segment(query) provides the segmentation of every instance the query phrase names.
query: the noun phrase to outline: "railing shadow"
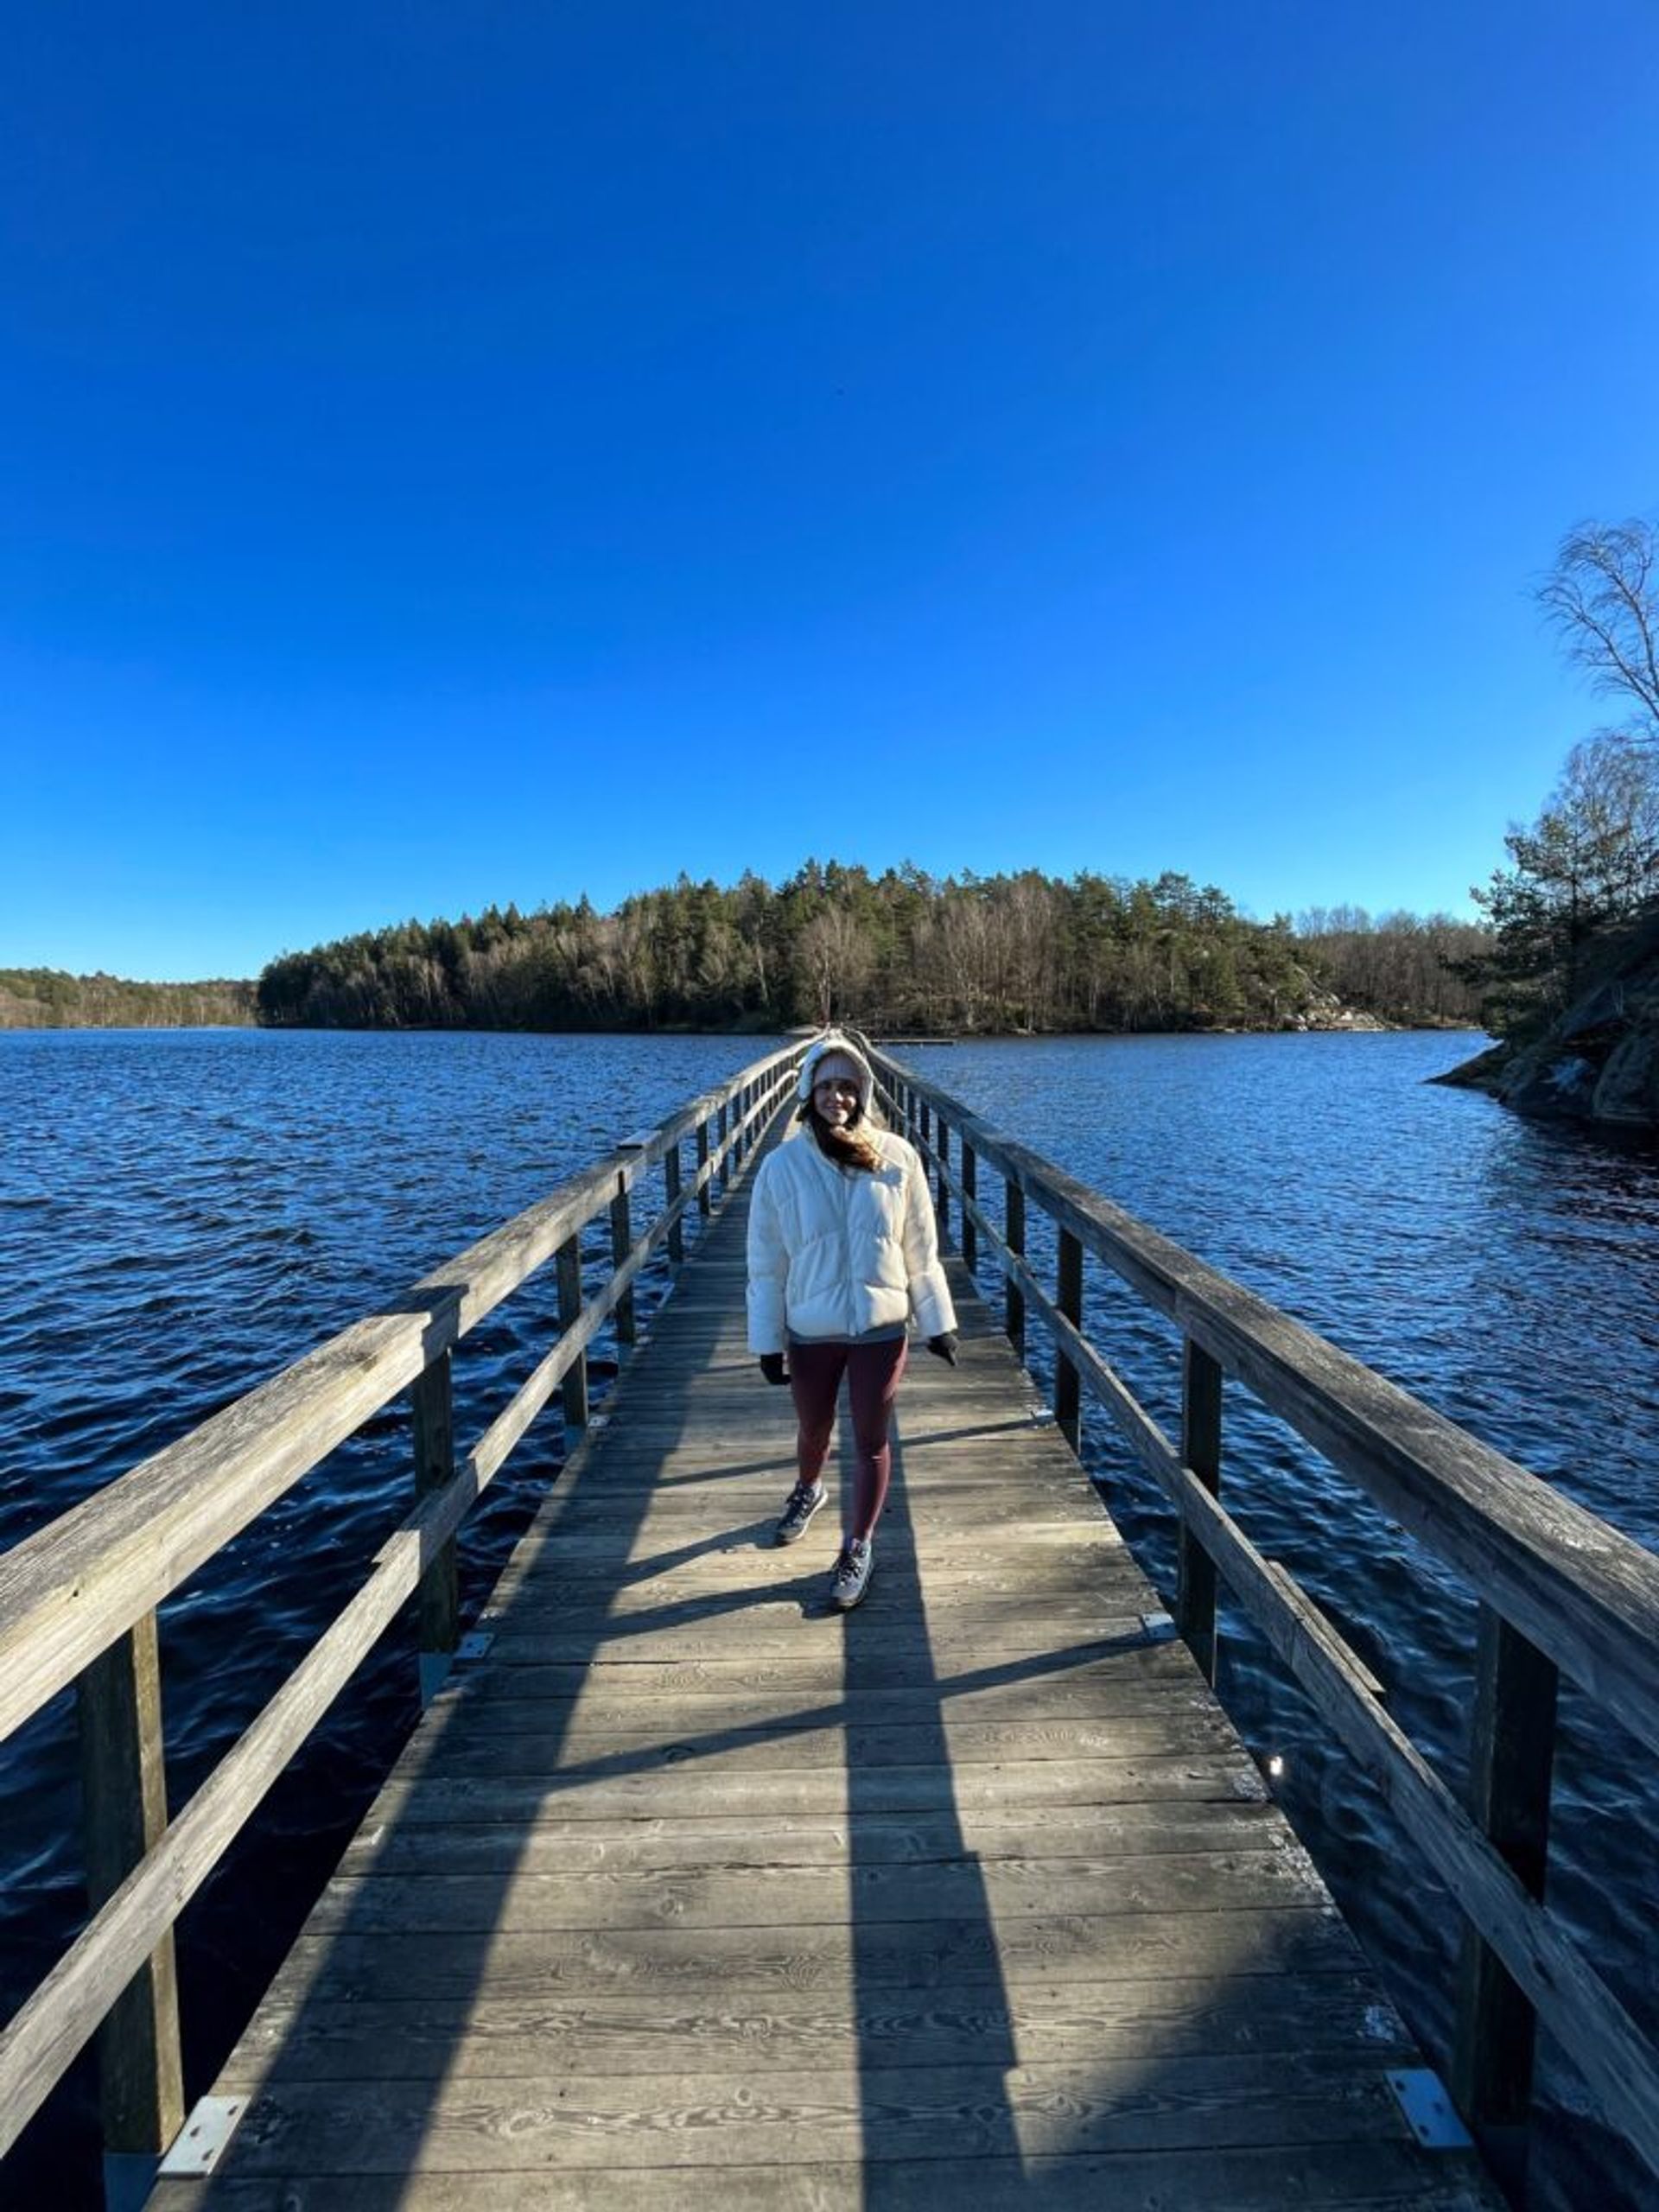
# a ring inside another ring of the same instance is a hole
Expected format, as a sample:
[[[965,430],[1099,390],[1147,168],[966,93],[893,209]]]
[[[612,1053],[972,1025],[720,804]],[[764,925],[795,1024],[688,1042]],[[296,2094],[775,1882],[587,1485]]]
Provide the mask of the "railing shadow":
[[[216,2208],[276,2201],[319,2170],[349,2176],[352,2204],[395,2206],[425,2157],[493,1960],[499,1958],[537,1817],[550,1798],[592,1782],[591,1763],[562,1764],[566,1739],[594,1656],[618,1635],[615,1604],[632,1586],[683,1565],[723,1540],[690,1541],[658,1561],[633,1559],[640,1529],[657,1491],[712,1484],[734,1471],[731,1465],[657,1481],[685,1435],[684,1401],[675,1416],[667,1397],[652,1404],[649,1445],[630,1446],[631,1479],[606,1494],[603,1515],[580,1521],[587,1552],[569,1579],[580,1601],[556,1607],[555,1638],[544,1650],[511,1650],[526,1615],[546,1610],[537,1583],[543,1528],[605,1482],[608,1416],[580,1439],[537,1522],[521,1543],[479,1627],[495,1639],[494,1663],[505,1673],[554,1674],[563,1694],[544,1697],[528,1748],[472,1734],[475,1684],[460,1667],[341,1859],[341,1875],[315,1910],[222,2080],[223,2093],[245,2101],[246,2111],[210,2177],[196,2184],[162,2180],[153,2201]],[[410,1884],[447,1885],[454,1903],[440,1936],[400,1928]],[[626,1403],[629,1384],[652,1385],[649,1344],[626,1365],[613,1404]],[[677,1604],[627,1624],[643,1632],[697,1617],[696,1606]],[[512,1980],[526,1999],[536,1998],[535,1975]],[[635,1770],[645,1777],[663,1762],[641,1751]],[[674,1316],[671,1299],[656,1317],[655,1336]],[[603,1959],[588,1959],[588,1982],[603,1980]],[[556,1973],[543,1994],[560,2003]]]
[[[871,1598],[843,1623],[827,1610],[828,1543],[741,1563],[771,1524],[743,1519],[715,1532],[689,1497],[685,1528],[643,1554],[640,1533],[703,1386],[722,1390],[738,1369],[717,1302],[704,1296],[671,1325],[687,1387],[671,1397],[638,1365],[651,1442],[629,1444],[630,1480],[607,1488],[607,1427],[573,1457],[568,1513],[556,1496],[490,1606],[488,1669],[447,1690],[301,1940],[233,2078],[258,2089],[219,2169],[188,2204],[227,2212],[292,2202],[318,2212],[393,2212],[422,2196],[416,2173],[499,2178],[504,2202],[663,2206],[722,2183],[705,2163],[712,2128],[751,2134],[784,2202],[855,2203],[893,2212],[972,2189],[976,2205],[1108,2202],[1118,2152],[1171,2126],[1197,2053],[1258,2047],[1261,1983],[1211,1948],[1209,1986],[1187,1990],[1200,2022],[1160,2008],[1144,2023],[1105,2022],[1074,1968],[1058,2031],[1088,2045],[1060,2093],[1020,2085],[1021,2000],[1009,1993],[993,1895],[947,1723],[953,1704],[1000,1687],[1053,1683],[1073,1670],[1146,1656],[1143,1634],[1077,1638],[1059,1621],[1048,1649],[937,1647],[918,1567],[915,1516],[940,1510],[912,1485],[921,1449],[900,1435]],[[581,1707],[600,1650],[613,1677],[637,1655],[695,1694],[639,1738],[587,1750]],[[679,1851],[664,1815],[682,1777],[753,1750],[763,1787],[736,1789],[695,1858]],[[720,1717],[712,1675],[754,1652],[746,1686],[776,1669],[810,1688],[774,1700],[771,1718]],[[785,1489],[791,1469],[784,1421],[775,1457],[756,1446],[781,1408],[761,1395],[741,1464]],[[1274,2187],[1307,2177],[1248,2154],[1232,2158],[1239,2206],[1274,2207]],[[1169,2151],[1160,2170],[1178,2202],[1202,2202],[1204,2145]],[[594,1876],[592,1916],[537,1903],[540,1874]],[[822,2094],[784,2075],[816,2022],[824,2035]],[[1336,1987],[1338,1961],[1324,1919],[1306,1915],[1310,1970]],[[422,1883],[445,1887],[442,1933],[422,1936],[407,1894]],[[721,1553],[733,1560],[730,1585],[679,1594],[673,1578]],[[817,1883],[822,1901],[769,1923],[766,1901]],[[712,2105],[669,2084],[699,2073],[735,2084]],[[823,1762],[841,1762],[845,1829],[821,1786]],[[926,1446],[1005,1426],[927,1425]],[[804,1613],[812,1616],[810,1669],[791,1673]],[[1139,1906],[1132,1888],[1111,1904],[1132,1943]],[[623,2060],[601,2091],[594,2042]],[[1033,1944],[1016,1927],[1013,1951],[1029,1982]],[[767,1863],[767,1823],[786,1845]]]

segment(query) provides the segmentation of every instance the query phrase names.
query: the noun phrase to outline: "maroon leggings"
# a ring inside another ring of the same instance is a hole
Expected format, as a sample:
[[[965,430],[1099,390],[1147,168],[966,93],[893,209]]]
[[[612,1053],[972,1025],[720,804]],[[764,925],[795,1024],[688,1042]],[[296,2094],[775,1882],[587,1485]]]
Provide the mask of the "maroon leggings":
[[[798,1470],[802,1483],[814,1484],[821,1475],[833,1432],[840,1382],[845,1372],[856,1450],[856,1474],[850,1516],[842,1503],[843,1535],[865,1540],[872,1535],[886,1500],[892,1470],[888,1432],[892,1408],[907,1357],[907,1338],[902,1338],[865,1344],[791,1342],[788,1351],[791,1391],[798,1418]]]

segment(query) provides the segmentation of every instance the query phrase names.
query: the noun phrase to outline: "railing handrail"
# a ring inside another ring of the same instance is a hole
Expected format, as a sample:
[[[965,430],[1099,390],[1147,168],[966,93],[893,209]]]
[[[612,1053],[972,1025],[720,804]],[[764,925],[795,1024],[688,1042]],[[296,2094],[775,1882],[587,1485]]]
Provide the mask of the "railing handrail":
[[[1459,2103],[1491,2142],[1526,2120],[1535,2017],[1553,2031],[1613,2125],[1659,2175],[1659,2069],[1653,2044],[1586,1958],[1574,1935],[1543,1902],[1557,1664],[1638,1738],[1659,1731],[1659,1559],[1382,1377],[1126,1213],[877,1047],[866,1044],[885,1090],[938,1179],[942,1221],[949,1192],[962,1208],[963,1257],[972,1267],[983,1236],[1008,1285],[1007,1331],[1022,1349],[1026,1310],[1035,1309],[1056,1342],[1056,1415],[1076,1450],[1079,1384],[1085,1382],[1179,1516],[1181,1629],[1213,1679],[1216,1572],[1447,1885],[1465,1917],[1453,2076]],[[1471,1583],[1481,1609],[1469,1807],[1464,1807],[1382,1706],[1381,1686],[1290,1574],[1262,1554],[1220,1502],[1222,1377],[1235,1377]],[[1084,1251],[1092,1251],[1182,1330],[1186,1346],[1182,1444],[1178,1450],[1083,1332]],[[1058,1291],[1052,1297],[1024,1256],[1026,1199],[1046,1210],[1058,1229]],[[1008,1194],[1008,1236],[1001,1236],[978,1199],[978,1161],[1000,1169]]]
[[[73,1680],[80,1692],[92,1918],[0,2034],[0,2158],[101,2023],[113,2034],[105,2088],[106,2147],[158,2156],[182,2124],[181,2068],[171,1934],[178,1916],[317,1721],[412,1593],[422,1592],[423,1649],[440,1658],[454,1648],[454,1545],[460,1522],[562,1382],[568,1419],[586,1420],[585,1350],[608,1317],[632,1341],[632,1285],[662,1244],[678,1260],[685,1211],[709,1212],[791,1090],[804,1043],[795,1042],[741,1071],[461,1253],[383,1311],[353,1325],[0,1557],[0,1737],[21,1724]],[[375,1555],[359,1586],[178,1815],[167,1818],[156,1607],[191,1573],[389,1401],[413,1383],[417,1503]],[[558,1260],[560,1325],[552,1347],[465,1455],[455,1458],[449,1425],[450,1349],[539,1267]],[[608,1208],[613,1268],[603,1287],[583,1302],[579,1237]],[[628,1194],[646,1168],[664,1167],[664,1205],[644,1235],[632,1230]],[[682,1179],[680,1143],[696,1136],[696,1171]]]
[[[618,1148],[443,1264],[377,1313],[360,1319],[0,1555],[0,1740],[77,1676],[88,1662],[169,1593],[519,1287],[611,1201],[748,1084],[762,1083],[801,1052],[798,1045],[770,1055],[684,1105],[639,1142]]]
[[[872,1046],[879,1061],[944,1116],[982,1160],[990,1162],[1302,1435],[1423,1544],[1463,1572],[1476,1589],[1636,1736],[1659,1749],[1659,1558],[1408,1392],[1113,1204],[1032,1148],[1014,1140],[891,1056]],[[1001,1245],[995,1226],[982,1216],[979,1229]]]

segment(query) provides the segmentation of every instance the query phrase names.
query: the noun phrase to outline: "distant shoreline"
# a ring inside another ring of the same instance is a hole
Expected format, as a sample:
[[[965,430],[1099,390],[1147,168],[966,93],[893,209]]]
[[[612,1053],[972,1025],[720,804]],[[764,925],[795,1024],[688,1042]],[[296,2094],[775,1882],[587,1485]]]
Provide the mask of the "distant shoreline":
[[[54,1033],[230,1033],[256,1031],[269,1034],[452,1036],[474,1035],[658,1038],[728,1038],[744,1044],[787,1040],[794,1027],[770,1029],[675,1025],[531,1028],[462,1025],[369,1025],[268,1023],[257,1019],[198,1020],[178,1016],[15,1020],[0,1006],[0,1036]],[[1414,1020],[1387,1021],[1370,1016],[1357,1020],[1297,1021],[1271,1025],[1182,1025],[1166,1027],[975,1030],[925,1034],[910,1029],[901,1037],[887,1039],[879,1027],[869,1032],[874,1041],[895,1050],[976,1044],[1017,1044],[1079,1039],[1436,1033],[1485,1035],[1478,1023],[1425,1017]],[[157,986],[149,988],[188,990],[190,986]]]
[[[248,1028],[257,1027],[257,985],[250,982],[222,980],[180,983],[139,983],[108,976],[73,977],[54,971],[0,970],[0,1033],[59,1029],[154,1029],[194,1027]]]

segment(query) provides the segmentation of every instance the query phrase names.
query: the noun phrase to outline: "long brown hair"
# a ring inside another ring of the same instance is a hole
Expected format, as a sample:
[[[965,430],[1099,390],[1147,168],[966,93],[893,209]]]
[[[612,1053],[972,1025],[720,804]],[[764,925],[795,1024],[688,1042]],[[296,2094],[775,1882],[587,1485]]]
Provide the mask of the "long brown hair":
[[[837,1166],[872,1174],[883,1166],[883,1157],[871,1132],[880,1124],[861,1105],[855,1122],[845,1128],[835,1128],[820,1118],[810,1100],[801,1109],[799,1118],[806,1124],[822,1152]]]

